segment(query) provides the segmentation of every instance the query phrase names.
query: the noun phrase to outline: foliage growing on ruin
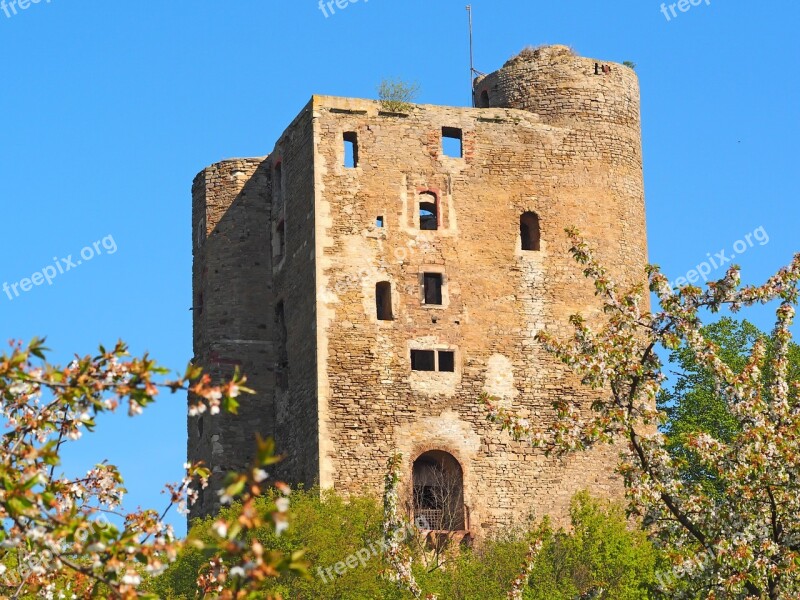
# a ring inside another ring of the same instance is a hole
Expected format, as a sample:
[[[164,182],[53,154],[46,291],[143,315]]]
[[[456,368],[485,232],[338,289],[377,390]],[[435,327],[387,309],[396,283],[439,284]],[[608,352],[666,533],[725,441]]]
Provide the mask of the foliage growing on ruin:
[[[619,468],[624,477],[631,511],[653,527],[653,538],[669,547],[674,570],[658,579],[668,597],[735,597],[785,599],[800,596],[800,409],[796,401],[800,385],[789,377],[790,330],[798,300],[800,255],[761,286],[740,286],[740,268],[732,266],[721,280],[709,283],[706,291],[690,285],[674,291],[655,265],[648,268],[650,290],[659,296],[660,310],[652,315],[644,311],[643,285],[622,291],[575,229],[568,230],[572,253],[602,300],[607,322],[593,330],[581,316],[573,316],[574,338],[562,341],[542,332],[537,337],[546,349],[575,370],[585,384],[598,392],[590,411],[566,398],[557,404],[558,420],[552,427],[534,427],[497,406],[492,398],[484,398],[489,418],[514,434],[552,452],[569,452],[624,439],[628,447]],[[666,378],[657,347],[673,351],[683,349],[712,377],[715,393],[735,421],[728,437],[706,431],[686,432],[683,438],[707,474],[698,480],[685,476],[687,462],[671,452],[665,434],[657,428],[665,423],[666,415],[655,407]],[[719,346],[703,334],[701,315],[705,310],[714,313],[776,302],[776,323],[771,337],[756,340],[739,373],[723,360]],[[709,492],[705,479],[712,479],[725,494]]]
[[[398,113],[407,113],[412,109],[412,105],[418,96],[419,90],[419,85],[398,79],[384,79],[378,87],[378,96],[382,109],[387,112]]]

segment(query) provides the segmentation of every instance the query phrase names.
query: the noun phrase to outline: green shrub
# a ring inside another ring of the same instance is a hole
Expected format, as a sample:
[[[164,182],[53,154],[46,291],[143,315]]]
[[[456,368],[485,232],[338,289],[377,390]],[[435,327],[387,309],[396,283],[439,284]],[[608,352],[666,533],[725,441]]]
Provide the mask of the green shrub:
[[[485,540],[478,547],[457,549],[438,567],[427,565],[421,558],[417,543],[409,544],[415,555],[415,575],[425,593],[438,593],[440,600],[506,600],[511,581],[519,574],[528,546],[526,539],[533,535],[543,536],[544,545],[532,573],[530,589],[525,594],[526,600],[575,600],[601,586],[606,592],[601,598],[617,600],[649,599],[648,589],[654,578],[657,555],[641,531],[631,531],[622,509],[616,505],[591,499],[585,492],[574,497],[571,509],[572,531],[555,530],[546,522],[537,528],[525,527],[507,530],[503,536]],[[296,577],[268,582],[265,589],[295,600],[409,600],[412,596],[380,577],[386,565],[380,554],[326,582],[320,574],[370,545],[377,550],[382,536],[382,508],[378,500],[366,497],[352,498],[346,501],[334,492],[300,491],[292,495],[291,526],[279,537],[267,531],[255,534],[265,547],[287,553],[305,548],[311,567],[309,580]],[[207,559],[198,550],[187,550],[162,576],[148,583],[148,590],[168,600],[187,600],[195,598],[195,575]],[[201,539],[210,539],[209,531],[214,519],[209,518],[194,523],[190,534]]]
[[[406,598],[393,585],[380,577],[380,572],[385,566],[380,556],[370,558],[363,567],[349,568],[340,576],[327,583],[319,576],[319,569],[330,567],[371,544],[376,548],[382,537],[382,508],[379,502],[371,498],[352,498],[346,501],[333,492],[305,491],[300,490],[292,494],[291,525],[279,538],[271,531],[257,532],[256,536],[266,549],[288,552],[305,549],[305,559],[311,563],[311,578],[307,579],[296,577],[268,582],[264,590],[279,592],[286,598],[301,600],[321,599],[364,600],[384,599],[399,600]],[[185,551],[165,574],[150,583],[150,590],[168,600],[191,599],[195,597],[195,581],[197,572],[206,560],[200,551]],[[215,519],[209,518],[192,523],[191,535],[201,539],[210,538],[209,531]],[[265,506],[269,503],[264,500],[258,506]]]
[[[657,554],[642,531],[632,531],[622,508],[614,504],[592,499],[586,492],[575,495],[571,508],[571,532],[553,529],[547,521],[531,532],[519,530],[506,533],[503,537],[488,540],[478,549],[464,551],[444,568],[417,577],[425,591],[438,593],[441,600],[506,600],[511,581],[519,574],[528,546],[525,538],[538,535],[544,543],[531,575],[529,588],[524,595],[525,600],[576,600],[590,597],[602,589],[605,593],[596,597],[611,600],[643,600],[651,598],[650,589],[655,577]]]
[[[606,590],[601,597],[617,600],[643,600],[651,597],[649,591],[654,581],[658,555],[642,530],[631,530],[621,506],[591,498],[583,491],[572,500],[571,511],[572,532],[552,531],[546,523],[542,528],[545,544],[531,576],[532,587],[524,597],[528,600],[574,600],[599,589]]]
[[[477,548],[464,548],[450,561],[445,563],[441,568],[428,572],[417,573],[417,579],[424,591],[437,593],[440,600],[506,600],[510,584],[520,574],[522,561],[528,550],[523,533],[521,531],[509,533],[503,536],[486,540]]]

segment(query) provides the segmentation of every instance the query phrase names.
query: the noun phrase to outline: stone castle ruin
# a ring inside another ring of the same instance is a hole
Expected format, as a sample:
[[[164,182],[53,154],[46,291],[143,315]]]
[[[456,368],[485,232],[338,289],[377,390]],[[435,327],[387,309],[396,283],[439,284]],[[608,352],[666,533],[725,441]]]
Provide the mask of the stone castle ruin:
[[[576,312],[599,319],[600,303],[570,256],[565,227],[577,226],[620,281],[640,281],[647,260],[638,81],[631,68],[580,57],[561,45],[526,51],[475,83],[475,108],[414,105],[404,114],[385,112],[380,102],[315,95],[280,137],[269,156],[226,160],[204,169],[193,182],[194,361],[219,377],[239,367],[258,394],[244,397],[238,416],[189,418],[189,458],[206,462],[215,473],[192,516],[207,514],[219,507],[214,488],[227,470],[244,468],[253,457],[255,434],[274,437],[285,459],[274,474],[291,483],[335,488],[345,494],[381,492],[388,458],[398,450],[405,458],[404,494],[408,513],[428,519],[432,529],[461,531],[480,536],[535,514],[563,520],[573,494],[584,488],[599,496],[617,496],[622,486],[614,471],[618,451],[612,447],[563,458],[548,457],[489,423],[478,399],[486,391],[534,423],[553,419],[552,401],[566,397],[589,405],[593,394],[535,341],[534,334],[543,329],[565,336],[572,334],[567,317]]]

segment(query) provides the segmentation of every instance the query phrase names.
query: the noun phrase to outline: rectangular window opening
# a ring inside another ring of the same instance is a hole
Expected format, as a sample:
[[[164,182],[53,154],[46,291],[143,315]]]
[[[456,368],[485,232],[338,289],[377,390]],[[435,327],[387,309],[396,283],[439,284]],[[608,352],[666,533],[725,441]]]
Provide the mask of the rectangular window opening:
[[[443,275],[440,273],[423,273],[424,300],[424,304],[429,305],[443,305]]]
[[[417,371],[425,371],[430,372],[435,371],[435,352],[432,350],[411,350],[411,356],[412,370]]]
[[[438,351],[439,365],[439,372],[455,372],[455,352],[451,351]]]
[[[445,156],[456,158],[463,158],[463,133],[460,128],[442,127],[442,151]]]
[[[345,168],[356,168],[358,165],[358,137],[356,132],[345,132],[343,135],[345,154],[344,164]]]
[[[376,227],[379,228],[384,228],[385,226],[384,216],[379,216],[377,217],[376,218]]]
[[[391,288],[391,282],[380,282],[376,284],[376,307],[378,320],[389,321],[393,320]]]

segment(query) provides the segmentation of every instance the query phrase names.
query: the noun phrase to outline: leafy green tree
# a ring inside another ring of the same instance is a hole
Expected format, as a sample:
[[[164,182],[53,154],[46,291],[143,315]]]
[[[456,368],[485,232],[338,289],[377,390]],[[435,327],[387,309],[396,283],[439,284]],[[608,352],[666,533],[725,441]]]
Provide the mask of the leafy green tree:
[[[686,464],[683,470],[685,478],[703,483],[711,493],[723,493],[719,482],[702,464],[691,444],[691,438],[698,433],[707,433],[728,444],[741,430],[739,422],[726,401],[718,392],[714,372],[697,361],[691,349],[685,345],[670,353],[670,362],[677,370],[677,379],[671,387],[662,389],[658,399],[659,408],[666,414],[667,419],[664,431],[667,436],[667,447],[674,457]],[[726,317],[703,328],[702,335],[719,348],[719,357],[737,376],[745,369],[755,344],[760,341],[768,347],[767,354],[771,354],[775,341],[747,320],[739,321]],[[792,342],[788,351],[789,366],[787,379],[791,384],[800,380],[800,346]],[[761,374],[763,391],[768,394],[774,378],[772,371],[766,370]]]

